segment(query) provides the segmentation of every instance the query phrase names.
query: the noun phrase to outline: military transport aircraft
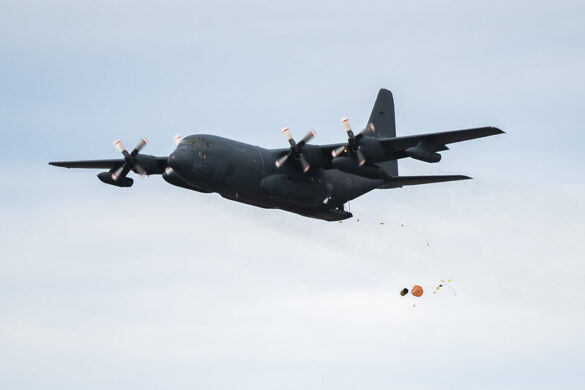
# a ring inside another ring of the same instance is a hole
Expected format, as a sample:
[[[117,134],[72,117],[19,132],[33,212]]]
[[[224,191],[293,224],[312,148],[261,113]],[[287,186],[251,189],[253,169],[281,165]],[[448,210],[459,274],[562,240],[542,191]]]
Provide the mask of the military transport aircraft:
[[[143,175],[161,174],[164,180],[173,185],[204,193],[215,192],[228,199],[260,207],[281,209],[308,217],[331,221],[343,220],[353,216],[344,208],[345,203],[374,189],[388,189],[412,185],[471,179],[461,175],[429,176],[398,176],[397,159],[408,157],[430,163],[440,162],[441,156],[438,152],[448,150],[447,144],[504,133],[494,126],[401,137],[396,137],[394,104],[391,92],[382,88],[378,95],[366,128],[358,134],[353,133],[347,118],[342,119],[348,138],[346,143],[315,146],[307,143],[316,135],[313,130],[296,143],[287,127],[282,130],[291,147],[287,149],[267,149],[212,135],[198,134],[176,139],[177,147],[168,157],[157,157],[138,153],[148,141],[143,138],[132,152],[128,152],[117,139],[113,144],[123,155],[123,159],[50,162],[51,165],[69,168],[95,168],[108,170],[97,175],[102,182],[120,187],[131,187],[134,181],[126,175],[131,171]]]

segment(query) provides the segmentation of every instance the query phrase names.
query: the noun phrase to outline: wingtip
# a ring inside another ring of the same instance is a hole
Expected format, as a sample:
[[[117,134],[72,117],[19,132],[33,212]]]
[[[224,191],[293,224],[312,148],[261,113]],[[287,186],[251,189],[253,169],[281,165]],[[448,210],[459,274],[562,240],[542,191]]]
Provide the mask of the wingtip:
[[[465,180],[469,180],[473,179],[473,178],[466,175],[452,175],[450,176],[446,176],[450,178],[451,179],[447,181],[454,181]]]
[[[66,162],[49,162],[48,164],[52,166],[60,167],[69,168],[65,163]]]
[[[491,130],[492,130],[494,135],[499,134],[505,134],[506,132],[496,127],[492,126],[490,126]]]

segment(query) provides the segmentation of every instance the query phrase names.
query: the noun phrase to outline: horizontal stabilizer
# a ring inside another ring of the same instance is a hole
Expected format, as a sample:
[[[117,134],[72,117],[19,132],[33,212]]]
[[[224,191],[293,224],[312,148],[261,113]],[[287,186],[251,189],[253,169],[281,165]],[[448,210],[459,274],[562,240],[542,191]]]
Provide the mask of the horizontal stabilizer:
[[[380,189],[387,189],[413,185],[425,184],[445,182],[471,179],[472,178],[467,176],[461,175],[435,175],[433,176],[403,176],[391,177],[385,180],[385,184],[377,188]]]

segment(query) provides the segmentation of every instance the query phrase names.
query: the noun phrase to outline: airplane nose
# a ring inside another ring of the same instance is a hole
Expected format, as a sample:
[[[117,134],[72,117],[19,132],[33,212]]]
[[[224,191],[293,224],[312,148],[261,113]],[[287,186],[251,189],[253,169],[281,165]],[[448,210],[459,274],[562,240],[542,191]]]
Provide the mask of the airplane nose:
[[[179,172],[183,171],[184,172],[189,170],[193,163],[193,155],[187,150],[177,150],[171,154],[168,159],[168,165],[174,170]]]

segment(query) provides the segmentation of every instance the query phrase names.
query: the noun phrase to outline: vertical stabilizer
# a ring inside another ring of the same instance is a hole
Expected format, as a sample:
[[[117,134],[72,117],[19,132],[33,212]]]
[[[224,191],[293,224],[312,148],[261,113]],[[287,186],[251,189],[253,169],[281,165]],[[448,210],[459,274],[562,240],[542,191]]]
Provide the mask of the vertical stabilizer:
[[[372,123],[375,128],[375,133],[371,136],[378,138],[392,138],[396,137],[395,113],[394,108],[394,103],[392,93],[386,89],[380,89],[376,100],[368,123]],[[379,163],[377,164],[390,176],[398,176],[398,165],[396,160]]]

